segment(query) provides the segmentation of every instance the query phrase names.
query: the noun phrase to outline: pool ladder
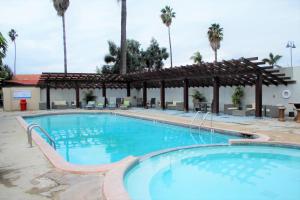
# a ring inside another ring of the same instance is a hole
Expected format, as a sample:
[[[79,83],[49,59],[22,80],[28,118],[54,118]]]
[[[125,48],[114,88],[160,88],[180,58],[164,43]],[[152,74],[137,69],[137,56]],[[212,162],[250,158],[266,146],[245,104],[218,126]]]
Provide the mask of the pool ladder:
[[[27,126],[27,130],[28,142],[30,145],[30,147],[34,146],[32,144],[32,131],[34,128],[38,128],[48,139],[50,141],[50,145],[56,150],[56,146],[55,142],[49,134],[42,128],[37,124],[33,123],[34,124],[30,124]]]
[[[210,112],[206,112],[204,116],[202,117],[201,122],[199,125],[199,131],[200,131],[204,124],[206,119],[210,113],[210,129],[211,133],[214,133],[214,130],[212,124],[213,118],[213,114]],[[197,112],[194,116],[190,123],[189,128],[191,129],[193,125],[193,124],[198,116],[199,116],[199,114],[203,112],[200,111],[197,111]]]

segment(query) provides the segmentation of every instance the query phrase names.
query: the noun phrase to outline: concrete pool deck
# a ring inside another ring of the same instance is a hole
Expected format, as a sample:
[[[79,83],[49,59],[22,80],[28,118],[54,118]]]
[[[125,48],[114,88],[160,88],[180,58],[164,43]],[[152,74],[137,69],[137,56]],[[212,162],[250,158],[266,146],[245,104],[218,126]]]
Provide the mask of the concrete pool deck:
[[[21,126],[16,119],[17,116],[24,115],[55,113],[91,112],[92,113],[100,111],[72,110],[61,110],[59,111],[45,111],[11,112],[0,112],[0,140],[1,144],[0,149],[0,199],[102,199],[101,190],[104,174],[100,173],[81,175],[60,171],[54,168],[39,149],[38,147],[28,148],[26,132]],[[240,120],[236,122],[229,122],[217,121],[213,122],[213,126],[219,129],[223,129],[242,132],[247,132],[260,133],[269,136],[272,141],[300,144],[300,125],[291,120],[284,122],[279,122],[275,119],[255,119],[248,119],[244,121]],[[189,125],[192,116],[186,116],[176,113],[175,114],[156,110],[133,109],[131,110],[117,110],[112,112],[161,121],[167,121],[171,123],[179,123]],[[210,126],[210,122],[206,122],[206,126]]]
[[[104,175],[100,173],[83,175],[74,174],[60,171],[54,168],[36,145],[31,149],[27,143],[27,137],[26,133],[16,120],[16,116],[25,113],[13,112],[0,112],[0,199],[19,200],[63,199],[70,199],[75,200],[88,199],[86,200],[102,199],[102,195],[100,189]]]

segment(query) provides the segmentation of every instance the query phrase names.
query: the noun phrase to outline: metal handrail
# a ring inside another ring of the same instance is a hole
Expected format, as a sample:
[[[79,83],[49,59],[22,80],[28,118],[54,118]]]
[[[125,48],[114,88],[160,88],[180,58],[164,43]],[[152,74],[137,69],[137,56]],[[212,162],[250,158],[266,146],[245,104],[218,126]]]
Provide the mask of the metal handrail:
[[[28,142],[30,145],[30,147],[34,146],[32,144],[32,130],[35,128],[39,128],[42,133],[49,139],[51,147],[52,146],[56,151],[56,146],[55,142],[49,134],[42,128],[37,124],[34,123],[27,126],[27,128]]]
[[[199,132],[204,123],[208,115],[210,114],[211,116],[210,123],[211,121],[211,133],[215,132],[214,131],[213,127],[212,126],[213,116],[211,112],[207,112],[203,117],[199,126]],[[197,112],[194,116],[190,123],[189,127],[191,128],[193,124],[193,123],[196,119],[199,114],[200,112],[201,114],[201,111],[197,111]]]
[[[189,128],[191,128],[193,124],[193,123],[198,115],[200,115],[198,114],[202,112],[201,111],[197,111],[197,112],[194,116],[189,125]]]
[[[214,131],[213,126],[212,128],[212,124],[213,114],[210,112],[208,112],[203,116],[202,121],[199,127],[199,131],[200,130],[204,123],[208,115],[210,114],[211,118],[210,119],[210,123],[211,133],[215,132]]]

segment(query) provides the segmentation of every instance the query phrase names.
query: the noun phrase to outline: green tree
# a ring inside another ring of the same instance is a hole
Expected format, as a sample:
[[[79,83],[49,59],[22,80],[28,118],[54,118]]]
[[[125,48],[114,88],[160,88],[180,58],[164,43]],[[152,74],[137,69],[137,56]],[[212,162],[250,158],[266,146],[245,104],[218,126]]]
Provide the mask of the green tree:
[[[149,47],[145,51],[141,49],[141,46],[139,42],[135,40],[127,40],[127,66],[128,72],[133,72],[142,70],[146,68],[151,69],[161,69],[163,66],[163,60],[166,60],[168,57],[167,49],[163,47],[161,48],[156,40],[152,39]],[[105,55],[104,60],[106,64],[102,66],[101,73],[106,74],[112,74],[110,73],[116,74],[120,73],[120,69],[121,67],[120,63],[121,57],[121,48],[117,46],[114,42],[110,41],[108,42],[109,50],[109,54]]]
[[[104,74],[111,73],[116,74],[120,73],[121,64],[121,48],[117,46],[114,42],[110,41],[108,42],[109,48],[109,52],[106,56],[105,54],[104,60],[106,64],[102,68],[102,73]],[[141,67],[142,58],[141,57],[140,43],[138,41],[132,40],[127,40],[127,66],[128,72],[138,71]]]
[[[12,79],[13,75],[13,73],[11,69],[10,69],[8,65],[0,65],[0,81],[3,80],[8,80]]]
[[[273,53],[270,53],[269,56],[269,58],[267,58],[263,59],[263,62],[265,62],[271,65],[272,66],[276,65],[276,63],[283,57],[280,55],[273,55]]]
[[[126,31],[127,15],[127,11],[126,0],[118,0],[119,3],[121,1],[121,37],[121,52],[120,67],[121,65],[120,72],[122,74],[126,74],[128,65],[127,67],[126,65],[127,63],[127,46]]]
[[[193,60],[194,64],[200,64],[204,61],[202,61],[202,56],[200,52],[198,51],[194,53],[194,55],[189,59]]]
[[[96,71],[95,69],[96,73],[97,74],[102,74],[101,67],[100,69],[97,65],[96,67]]]
[[[172,11],[174,10],[169,6],[167,6],[161,10],[161,16],[160,16],[162,20],[163,24],[165,24],[167,26],[168,32],[169,41],[170,51],[170,57],[171,67],[173,67],[172,49],[171,40],[170,27],[172,23],[172,19],[175,18],[176,13]]]
[[[14,51],[15,49],[14,56],[14,73],[16,76],[16,57],[17,53],[16,46],[16,39],[18,36],[18,35],[14,29],[11,29],[8,34],[11,40],[14,44]]]
[[[208,38],[211,46],[215,54],[215,62],[217,62],[217,50],[220,49],[220,43],[223,39],[223,28],[221,28],[219,24],[212,24],[207,33],[208,34]]]
[[[6,56],[7,48],[7,42],[5,38],[4,37],[0,31],[0,66],[2,66],[4,57]]]
[[[162,69],[163,65],[164,65],[163,60],[166,60],[169,56],[168,52],[167,54],[167,49],[163,47],[162,48],[160,47],[158,41],[153,38],[150,43],[150,46],[145,50],[147,51],[142,51],[143,63],[147,69],[153,69],[157,70]]]
[[[58,16],[61,16],[62,18],[63,31],[63,35],[64,53],[64,72],[67,73],[67,57],[66,40],[65,22],[65,13],[67,9],[69,6],[69,0],[53,0],[53,4],[55,9],[56,9]]]
[[[8,65],[4,65],[3,63],[3,59],[5,58],[7,50],[7,42],[5,38],[4,37],[0,31],[0,81],[4,80],[8,80],[12,78],[13,74],[11,70]]]

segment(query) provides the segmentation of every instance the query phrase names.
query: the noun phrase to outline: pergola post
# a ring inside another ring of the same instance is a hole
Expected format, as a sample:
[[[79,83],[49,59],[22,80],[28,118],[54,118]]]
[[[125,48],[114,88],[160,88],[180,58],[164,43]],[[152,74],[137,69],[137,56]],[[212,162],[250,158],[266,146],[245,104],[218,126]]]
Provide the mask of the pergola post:
[[[165,82],[163,79],[161,82],[160,95],[161,105],[161,109],[164,110],[165,108]]]
[[[187,112],[189,111],[189,83],[188,79],[184,79],[184,86],[183,91],[184,89],[183,93],[184,97],[184,111]]]
[[[46,103],[47,109],[50,109],[51,108],[50,103],[50,86],[48,82],[46,85]]]
[[[130,88],[131,90],[130,83],[131,82],[127,82],[126,86],[127,88],[127,97],[130,97],[131,96],[131,92]]]
[[[107,103],[106,94],[106,86],[104,82],[102,84],[102,95],[104,98],[104,106],[105,108]]]
[[[213,100],[212,104],[213,102],[212,112],[218,114],[219,114],[219,90],[220,86],[219,79],[218,77],[214,77],[213,80]]]
[[[76,108],[80,108],[80,89],[78,84],[77,82],[75,86],[76,94]]]
[[[262,117],[262,75],[261,73],[257,73],[255,89],[255,116],[258,117]]]
[[[143,82],[143,105],[146,109],[147,105],[147,82]]]

